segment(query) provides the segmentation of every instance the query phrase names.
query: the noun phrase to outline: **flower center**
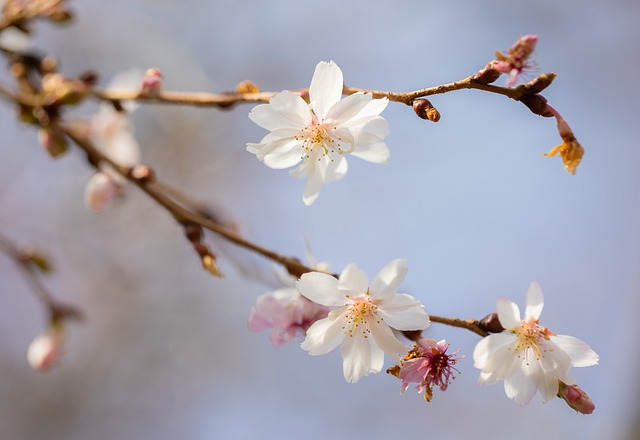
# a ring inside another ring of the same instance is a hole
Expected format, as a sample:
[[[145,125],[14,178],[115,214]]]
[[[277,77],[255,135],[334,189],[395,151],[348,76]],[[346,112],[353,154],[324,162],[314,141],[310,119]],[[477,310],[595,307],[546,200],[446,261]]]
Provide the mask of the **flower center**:
[[[367,293],[367,295],[362,297],[352,298],[347,294],[347,298],[352,302],[346,305],[347,309],[346,318],[347,316],[347,322],[343,328],[346,334],[352,337],[358,332],[361,331],[366,339],[371,332],[370,327],[370,319],[375,319],[378,323],[382,320],[377,315],[378,306],[375,305]]]
[[[296,140],[302,140],[302,145],[303,153],[300,159],[316,158],[319,162],[323,156],[327,156],[331,157],[331,154],[344,154],[341,143],[342,139],[338,136],[330,133],[337,128],[331,125],[323,120],[317,121],[314,115],[311,125],[306,126],[301,130],[301,134],[295,137]],[[332,157],[330,161],[335,161]]]
[[[544,353],[548,350],[543,341],[547,341],[555,334],[545,327],[539,327],[539,321],[531,319],[522,321],[521,327],[514,331],[518,339],[518,343],[515,349],[516,354],[525,351],[525,358],[527,355],[529,347],[535,354],[537,360],[544,356]]]

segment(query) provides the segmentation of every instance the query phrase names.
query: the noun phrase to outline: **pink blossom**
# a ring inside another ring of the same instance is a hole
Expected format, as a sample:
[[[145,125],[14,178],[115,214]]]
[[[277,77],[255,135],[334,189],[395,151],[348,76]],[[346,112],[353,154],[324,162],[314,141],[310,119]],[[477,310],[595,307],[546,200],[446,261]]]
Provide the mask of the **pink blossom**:
[[[458,370],[453,366],[458,363],[461,359],[452,354],[446,354],[449,345],[444,339],[438,342],[433,339],[422,338],[418,342],[401,361],[400,365],[390,369],[389,372],[399,378],[402,382],[401,393],[405,392],[411,382],[417,383],[416,389],[419,393],[424,392],[424,396],[425,400],[429,401],[433,398],[432,387],[439,387],[441,391],[445,391],[455,377],[454,375]]]
[[[274,346],[279,347],[290,342],[298,335],[304,336],[308,328],[318,320],[326,317],[329,312],[329,308],[313,302],[302,296],[294,286],[296,279],[288,275],[280,278],[287,286],[260,296],[256,301],[256,305],[250,312],[248,323],[249,331],[261,331],[272,328],[270,339]]]
[[[504,53],[496,52],[496,59],[488,65],[493,69],[502,73],[508,74],[507,85],[511,86],[516,83],[519,77],[525,72],[535,66],[535,62],[528,60],[534,51],[537,43],[538,37],[535,35],[526,35],[519,38],[506,54]]]

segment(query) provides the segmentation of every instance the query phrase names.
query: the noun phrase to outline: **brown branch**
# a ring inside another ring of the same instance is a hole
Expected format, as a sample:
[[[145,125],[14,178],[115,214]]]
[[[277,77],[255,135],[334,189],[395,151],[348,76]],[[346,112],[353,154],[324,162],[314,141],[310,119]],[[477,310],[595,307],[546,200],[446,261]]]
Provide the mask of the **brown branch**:
[[[15,243],[7,237],[0,234],[0,250],[12,259],[27,281],[30,285],[32,291],[48,310],[52,322],[68,319],[79,321],[83,320],[83,315],[81,311],[75,307],[63,303],[57,300],[44,286],[40,280],[38,271],[46,271],[48,268],[46,261],[34,248],[21,245]]]
[[[64,123],[60,127],[88,156],[89,162],[97,168],[100,162],[106,162],[119,173],[137,186],[172,215],[177,222],[184,226],[191,224],[198,225],[215,233],[237,245],[259,254],[266,258],[283,265],[292,276],[299,277],[305,273],[317,270],[301,263],[297,258],[284,256],[249,241],[210,218],[205,214],[189,210],[175,200],[175,196],[179,193],[158,180],[153,171],[144,165],[135,166],[131,168],[122,166],[112,160],[93,145],[82,129],[71,123]],[[430,315],[432,321],[455,327],[465,328],[481,336],[487,336],[488,332],[479,321],[454,318],[448,318]]]
[[[112,101],[135,100],[140,102],[225,108],[241,103],[264,103],[280,92],[272,91],[253,93],[238,93],[234,92],[218,94],[211,93],[189,92],[161,91],[154,95],[145,95],[136,90],[116,90],[93,88],[90,94],[98,99]],[[375,98],[386,98],[392,101],[410,105],[417,99],[428,96],[447,93],[453,91],[467,89],[474,89],[497,94],[519,101],[523,96],[536,94],[525,83],[516,87],[505,87],[480,83],[473,75],[458,81],[408,92],[390,92],[343,86],[343,95],[350,95],[361,92],[370,94]],[[551,73],[545,73],[527,84],[533,83],[541,78],[556,77]],[[308,88],[294,90],[292,91],[303,96],[308,96]]]

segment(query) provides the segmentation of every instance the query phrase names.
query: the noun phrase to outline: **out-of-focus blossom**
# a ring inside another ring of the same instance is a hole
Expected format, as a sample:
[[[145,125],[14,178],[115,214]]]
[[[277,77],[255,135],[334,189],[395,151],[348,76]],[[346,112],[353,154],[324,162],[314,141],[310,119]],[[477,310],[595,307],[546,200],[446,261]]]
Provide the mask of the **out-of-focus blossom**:
[[[145,74],[140,87],[140,92],[142,95],[153,96],[158,94],[162,88],[163,78],[161,71],[157,68],[151,68],[146,70]]]
[[[567,385],[560,381],[559,388],[558,397],[562,398],[571,408],[580,413],[585,414],[592,414],[595,409],[595,404],[586,393],[576,385]]]
[[[247,144],[247,149],[268,167],[276,169],[288,168],[303,162],[289,174],[298,178],[309,177],[303,196],[303,202],[310,206],[317,198],[323,185],[341,179],[347,174],[348,166],[344,155],[349,154],[374,163],[387,163],[389,151],[384,139],[388,133],[387,123],[379,114],[387,107],[388,99],[372,99],[371,94],[357,93],[342,99],[343,79],[342,70],[333,62],[320,62],[316,68],[309,89],[309,104],[297,93],[284,91],[271,98],[268,104],[257,105],[249,114],[250,120],[270,131],[258,144]]]
[[[31,343],[28,349],[27,357],[30,365],[35,371],[47,371],[58,363],[62,355],[64,340],[64,333],[62,323],[55,323],[45,333],[36,337]]]
[[[141,156],[139,145],[133,133],[133,127],[128,118],[129,113],[136,108],[136,104],[132,102],[124,102],[121,110],[117,110],[109,103],[102,103],[97,114],[90,119],[90,136],[96,148],[100,150],[103,154],[120,166],[131,167],[139,163]],[[100,171],[90,179],[85,189],[84,201],[86,206],[90,211],[99,212],[105,210],[116,195],[120,194],[123,190],[126,180],[107,163],[101,162],[99,165]],[[113,89],[123,88],[136,89],[141,81],[139,72],[134,72],[115,78],[109,87]]]
[[[416,389],[420,393],[424,392],[425,401],[431,401],[434,387],[439,387],[441,391],[445,391],[455,377],[455,372],[459,371],[453,366],[462,360],[453,354],[447,354],[448,345],[445,339],[437,342],[433,339],[423,338],[401,359],[400,364],[391,368],[387,371],[402,380],[401,394],[405,392],[410,383],[417,383]]]
[[[492,69],[501,73],[508,74],[507,85],[511,86],[516,83],[519,77],[528,70],[534,67],[536,63],[529,59],[535,49],[538,39],[537,35],[526,35],[519,38],[513,46],[509,49],[508,53],[496,52],[496,60],[492,61],[484,70]]]
[[[525,318],[521,320],[519,306],[505,298],[498,298],[497,303],[497,311],[500,322],[506,331],[485,337],[477,344],[473,354],[475,367],[481,369],[479,383],[484,384],[504,380],[505,393],[519,405],[527,405],[539,390],[545,403],[558,394],[560,381],[568,385],[575,385],[575,379],[568,374],[571,367],[584,367],[598,364],[599,357],[586,343],[572,336],[557,335],[546,328],[539,326],[539,317],[543,308],[543,295],[539,285],[534,281],[527,292]]]
[[[0,32],[0,48],[10,51],[15,52],[23,52],[29,49],[30,44],[30,40],[28,34],[14,27],[10,27]]]
[[[304,335],[310,326],[318,320],[326,317],[329,312],[329,308],[311,301],[300,294],[295,286],[296,279],[287,273],[279,272],[279,277],[284,287],[258,297],[255,307],[250,312],[248,324],[249,329],[253,331],[260,331],[271,329],[270,340],[274,346],[279,347],[290,342],[298,335]]]
[[[328,353],[341,344],[344,378],[349,382],[356,382],[368,374],[380,372],[383,366],[385,352],[397,360],[405,350],[403,345],[394,335],[392,329],[401,330],[422,330],[430,325],[429,317],[420,302],[410,295],[396,292],[407,273],[404,260],[393,260],[383,268],[369,284],[367,275],[354,264],[350,264],[343,270],[338,279],[323,273],[315,272],[304,274],[297,283],[297,287],[301,294],[313,301],[326,306],[339,308],[330,312],[327,318],[319,320],[308,329],[306,338],[300,346],[314,356]]]

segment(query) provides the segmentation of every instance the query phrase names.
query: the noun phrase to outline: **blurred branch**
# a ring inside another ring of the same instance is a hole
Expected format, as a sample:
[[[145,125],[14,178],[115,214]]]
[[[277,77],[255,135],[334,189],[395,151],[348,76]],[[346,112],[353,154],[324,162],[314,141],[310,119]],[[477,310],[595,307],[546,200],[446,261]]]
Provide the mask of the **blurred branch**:
[[[46,272],[50,270],[50,266],[48,261],[44,255],[34,246],[26,244],[17,244],[4,235],[0,234],[0,250],[11,258],[30,285],[31,289],[38,299],[42,302],[49,312],[51,321],[60,321],[69,319],[79,321],[83,320],[83,315],[81,311],[75,307],[60,302],[45,288],[40,279],[38,272]]]

